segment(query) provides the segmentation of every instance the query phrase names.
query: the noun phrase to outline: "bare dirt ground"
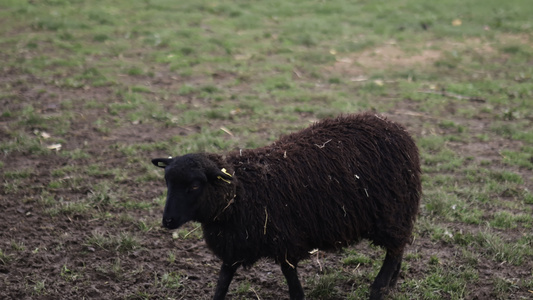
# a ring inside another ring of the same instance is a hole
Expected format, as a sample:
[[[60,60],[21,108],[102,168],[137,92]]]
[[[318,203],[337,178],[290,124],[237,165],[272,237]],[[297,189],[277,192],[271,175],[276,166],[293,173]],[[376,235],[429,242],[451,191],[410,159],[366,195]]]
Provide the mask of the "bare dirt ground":
[[[0,248],[6,252],[8,259],[0,263],[0,299],[170,299],[169,294],[175,299],[207,299],[212,296],[220,263],[207,249],[200,238],[173,239],[171,232],[155,227],[143,234],[139,245],[132,250],[123,252],[90,245],[86,241],[96,233],[113,236],[126,232],[139,232],[130,220],[122,223],[99,217],[73,213],[50,215],[39,197],[52,179],[51,170],[60,165],[87,165],[85,158],[77,160],[57,154],[43,156],[11,152],[2,158],[5,171],[29,168],[33,170],[22,186],[15,191],[0,191]],[[94,128],[94,122],[105,108],[77,111],[70,127],[66,149],[82,148],[100,161],[115,166],[122,163],[126,157],[111,146],[118,140],[122,142],[154,142],[185,133],[183,128],[170,128],[164,132],[145,124],[131,125],[114,129],[108,134],[103,134]],[[269,261],[262,261],[249,271],[240,270],[232,284],[230,299],[288,299],[287,288],[278,266]],[[317,275],[344,268],[345,273],[359,275],[371,272],[372,266],[345,266],[341,264],[342,253],[320,253],[317,257],[301,264],[300,273],[306,292]],[[36,92],[36,86],[47,84],[25,78],[25,83],[17,89],[21,100],[14,104],[5,99],[0,105],[13,111],[26,101],[35,104],[38,111],[51,115],[61,109],[56,97]],[[490,279],[494,272],[504,272],[502,278],[521,278],[531,275],[531,271],[518,266],[499,266],[494,261],[480,263],[480,283],[470,295],[469,299],[490,299],[492,290]],[[427,237],[420,237],[407,249],[407,254],[424,253],[424,257],[436,254],[445,265],[447,257],[457,256],[459,250],[443,242],[433,242]],[[428,117],[408,109],[414,105],[406,100],[404,104],[386,113],[390,118],[404,123],[415,136],[423,133],[422,120]],[[121,185],[129,187],[128,194],[138,199],[152,199],[160,196],[164,190],[163,182],[150,182],[140,185],[133,180],[123,180]],[[493,141],[482,144],[457,145],[477,157],[483,157],[497,162],[501,160],[497,151],[502,141]],[[82,185],[86,188],[52,190],[54,198],[67,202],[86,197],[99,179],[90,178]],[[85,91],[75,90],[56,90],[63,98],[94,99],[104,102],[110,92],[104,87]],[[423,278],[427,267],[427,259],[410,262],[410,268],[401,275],[400,284],[406,278]],[[157,220],[161,218],[162,207],[155,205],[149,210],[139,210],[137,219]],[[382,252],[363,242],[354,248],[377,261],[381,260]],[[8,70],[0,75],[0,81],[14,81],[22,75]],[[5,119],[0,121],[0,141],[11,139],[4,125],[13,120]],[[179,274],[180,280],[174,285],[162,275],[171,272]],[[354,280],[348,279],[338,289],[346,291],[353,290]],[[469,128],[484,128],[484,121],[470,120]],[[239,294],[238,287],[244,282],[250,283],[251,288]],[[531,296],[525,291],[517,295],[516,299]],[[175,261],[169,261],[169,252],[176,255]],[[145,153],[148,160],[159,153]],[[372,279],[366,277],[366,284],[370,284]],[[427,52],[429,56],[433,59],[435,53]],[[517,143],[513,147],[519,149],[521,145]],[[28,127],[28,135],[34,130]]]

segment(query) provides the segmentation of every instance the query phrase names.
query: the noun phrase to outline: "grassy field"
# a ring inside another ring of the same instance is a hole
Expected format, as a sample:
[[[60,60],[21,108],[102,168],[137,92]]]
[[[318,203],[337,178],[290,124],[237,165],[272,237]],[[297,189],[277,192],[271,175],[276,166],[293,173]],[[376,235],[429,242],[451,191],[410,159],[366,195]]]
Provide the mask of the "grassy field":
[[[530,0],[356,1],[296,1],[56,0],[0,0],[0,299],[207,299],[212,295],[220,262],[207,251],[197,224],[190,224],[173,233],[159,227],[166,192],[161,171],[151,165],[150,158],[203,151],[216,152],[267,145],[283,134],[305,127],[317,120],[339,114],[373,111],[405,125],[415,138],[421,151],[424,195],[413,242],[407,250],[399,283],[389,299],[533,299],[533,7]],[[302,263],[300,275],[309,299],[364,299],[384,257],[383,251],[364,242],[339,253],[318,253],[315,258]],[[289,296],[281,273],[273,262],[263,261],[249,271],[240,270],[230,288],[230,299],[285,299]]]

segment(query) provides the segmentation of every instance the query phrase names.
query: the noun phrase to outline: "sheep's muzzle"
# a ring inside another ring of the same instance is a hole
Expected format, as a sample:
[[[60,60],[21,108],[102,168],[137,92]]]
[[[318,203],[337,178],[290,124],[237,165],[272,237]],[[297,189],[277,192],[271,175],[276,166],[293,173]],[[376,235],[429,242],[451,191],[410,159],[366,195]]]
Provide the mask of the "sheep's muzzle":
[[[174,229],[178,228],[181,224],[179,223],[177,219],[171,218],[163,218],[162,221],[162,226],[165,228],[170,229]]]

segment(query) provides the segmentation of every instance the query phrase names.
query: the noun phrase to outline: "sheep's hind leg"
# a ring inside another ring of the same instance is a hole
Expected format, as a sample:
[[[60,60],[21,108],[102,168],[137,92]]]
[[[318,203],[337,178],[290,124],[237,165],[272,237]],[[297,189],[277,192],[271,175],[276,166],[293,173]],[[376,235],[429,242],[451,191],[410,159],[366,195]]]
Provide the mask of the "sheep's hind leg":
[[[213,298],[213,300],[223,300],[228,292],[229,286],[237,269],[239,266],[238,264],[234,265],[230,265],[223,263],[220,271],[216,289],[215,294]]]
[[[387,251],[385,259],[381,269],[380,270],[371,287],[370,300],[378,300],[383,299],[384,295],[388,292],[389,288],[392,288],[396,284],[401,266],[403,251],[399,252],[399,254],[392,255],[390,251]]]
[[[402,256],[400,256],[396,266],[396,270],[395,270],[389,283],[388,288],[391,289],[395,287],[398,279],[401,267]]]
[[[290,265],[286,263],[282,263],[281,266],[282,272],[286,278],[289,289],[290,299],[293,300],[301,300],[305,299],[304,291],[299,280],[296,265]]]

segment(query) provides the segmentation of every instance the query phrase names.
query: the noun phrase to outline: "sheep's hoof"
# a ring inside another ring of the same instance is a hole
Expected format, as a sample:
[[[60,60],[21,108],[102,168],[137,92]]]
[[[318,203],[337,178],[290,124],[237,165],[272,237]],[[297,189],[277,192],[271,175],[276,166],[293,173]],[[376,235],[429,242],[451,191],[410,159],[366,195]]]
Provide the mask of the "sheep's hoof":
[[[382,300],[387,293],[388,289],[386,287],[378,288],[373,288],[372,286],[369,299],[372,300]]]

